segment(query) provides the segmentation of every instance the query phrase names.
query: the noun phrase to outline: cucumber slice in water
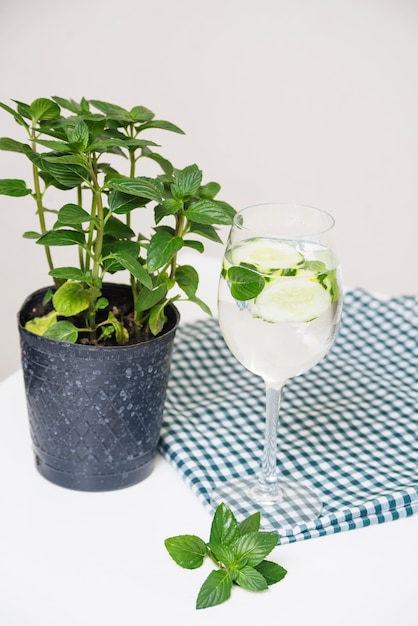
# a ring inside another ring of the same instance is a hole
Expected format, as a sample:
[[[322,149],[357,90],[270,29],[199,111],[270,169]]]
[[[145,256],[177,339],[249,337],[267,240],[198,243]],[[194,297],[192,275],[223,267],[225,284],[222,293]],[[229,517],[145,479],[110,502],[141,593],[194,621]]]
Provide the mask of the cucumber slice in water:
[[[316,280],[306,277],[286,277],[277,279],[267,284],[252,306],[252,315],[268,322],[275,323],[294,323],[307,322],[316,318],[327,310],[331,303],[330,293]]]
[[[249,264],[255,266],[259,272],[269,274],[279,269],[294,268],[301,265],[304,261],[303,255],[292,245],[281,241],[260,238],[247,241],[234,247],[231,253],[231,260],[234,265],[238,265],[241,263]]]

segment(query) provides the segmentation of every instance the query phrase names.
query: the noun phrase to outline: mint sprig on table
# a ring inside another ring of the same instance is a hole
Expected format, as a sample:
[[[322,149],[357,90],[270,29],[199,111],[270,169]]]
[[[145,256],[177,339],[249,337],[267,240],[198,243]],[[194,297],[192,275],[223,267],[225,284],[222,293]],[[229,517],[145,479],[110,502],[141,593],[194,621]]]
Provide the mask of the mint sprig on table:
[[[164,543],[170,555],[177,564],[186,569],[196,569],[202,565],[207,556],[218,566],[209,575],[201,586],[196,603],[196,609],[208,608],[222,603],[229,599],[234,584],[250,591],[264,591],[271,585],[283,579],[288,572],[276,563],[264,559],[276,546],[279,539],[278,533],[260,531],[260,512],[254,513],[239,523],[230,508],[222,502],[216,509],[211,526],[209,543],[197,536],[188,534],[167,538]]]

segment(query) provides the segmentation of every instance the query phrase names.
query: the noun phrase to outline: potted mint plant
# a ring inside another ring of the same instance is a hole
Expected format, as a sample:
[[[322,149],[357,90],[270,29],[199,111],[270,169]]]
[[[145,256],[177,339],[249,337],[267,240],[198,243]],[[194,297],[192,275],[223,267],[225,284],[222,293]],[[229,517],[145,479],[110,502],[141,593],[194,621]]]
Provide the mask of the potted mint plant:
[[[175,303],[181,300],[191,301],[210,314],[208,307],[197,295],[199,277],[195,267],[178,263],[178,252],[185,247],[204,253],[204,239],[220,242],[217,226],[231,224],[235,211],[230,205],[216,198],[221,186],[213,181],[203,185],[201,169],[194,164],[179,170],[162,155],[148,133],[154,129],[183,133],[174,123],[156,119],[150,110],[140,105],[129,109],[98,100],[73,100],[57,97],[36,99],[30,104],[18,101],[0,105],[18,123],[24,139],[0,138],[0,149],[16,152],[31,163],[32,177],[30,184],[20,178],[0,180],[0,194],[17,197],[33,196],[40,229],[23,234],[45,250],[49,278],[47,285],[28,297],[18,315],[28,412],[37,468],[50,481],[69,488],[94,491],[115,489],[138,483],[152,471],[158,443],[174,336],[180,318]],[[63,266],[54,262],[54,253],[63,246],[73,249],[73,263]],[[145,159],[152,160],[159,169],[155,177],[139,175],[139,164]],[[55,208],[48,205],[51,191],[66,199]],[[140,225],[144,212],[152,214],[150,234]],[[112,279],[121,272],[128,276],[125,285]]]

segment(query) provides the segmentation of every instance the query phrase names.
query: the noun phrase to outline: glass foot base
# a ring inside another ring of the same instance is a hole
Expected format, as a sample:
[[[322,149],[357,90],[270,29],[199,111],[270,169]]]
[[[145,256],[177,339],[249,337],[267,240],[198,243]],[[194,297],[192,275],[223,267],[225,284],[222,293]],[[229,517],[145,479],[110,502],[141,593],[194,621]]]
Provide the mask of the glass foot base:
[[[263,522],[263,511],[268,512],[269,516],[274,518],[280,527],[300,525],[317,519],[321,512],[322,504],[316,493],[304,485],[293,481],[280,480],[279,487],[279,492],[275,497],[258,490],[256,476],[244,479],[237,479],[219,484],[211,496],[211,504],[215,508],[223,502],[234,512],[245,509],[249,515],[259,510]]]

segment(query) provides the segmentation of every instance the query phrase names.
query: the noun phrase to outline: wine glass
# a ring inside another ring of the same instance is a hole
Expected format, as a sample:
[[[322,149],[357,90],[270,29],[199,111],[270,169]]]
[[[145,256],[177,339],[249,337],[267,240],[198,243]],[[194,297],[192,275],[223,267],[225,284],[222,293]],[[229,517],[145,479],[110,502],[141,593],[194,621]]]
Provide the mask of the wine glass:
[[[305,523],[318,518],[322,505],[317,494],[306,485],[279,477],[277,467],[277,436],[279,411],[284,385],[290,379],[306,372],[323,359],[333,343],[340,321],[342,305],[341,275],[332,240],[334,220],[331,215],[317,208],[301,205],[262,204],[245,208],[236,214],[226,246],[218,293],[218,314],[220,328],[229,350],[246,369],[263,378],[266,391],[266,415],[264,451],[258,478],[250,476],[219,483],[210,500],[215,507],[221,502],[246,504],[250,509],[262,510],[266,508],[280,520],[282,526]]]

